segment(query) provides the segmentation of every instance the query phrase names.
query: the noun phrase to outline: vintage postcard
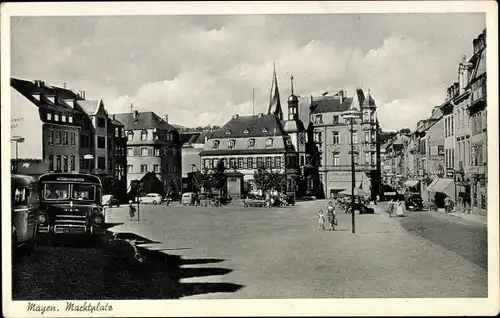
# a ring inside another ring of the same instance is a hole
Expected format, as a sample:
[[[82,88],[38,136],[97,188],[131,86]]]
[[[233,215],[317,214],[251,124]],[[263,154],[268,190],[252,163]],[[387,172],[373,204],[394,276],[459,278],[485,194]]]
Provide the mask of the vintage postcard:
[[[1,6],[2,234],[3,313],[7,317],[228,316],[497,315],[499,310],[498,99],[497,3],[490,1],[340,2],[192,2],[8,3]]]

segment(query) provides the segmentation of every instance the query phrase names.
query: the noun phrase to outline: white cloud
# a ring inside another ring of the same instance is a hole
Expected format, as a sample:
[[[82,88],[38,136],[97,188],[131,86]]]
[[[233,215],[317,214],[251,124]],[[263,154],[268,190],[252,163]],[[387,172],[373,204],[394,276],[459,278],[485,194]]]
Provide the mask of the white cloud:
[[[431,108],[442,101],[447,86],[455,80],[457,63],[463,53],[470,52],[472,40],[482,29],[485,17],[461,15],[454,18],[449,15],[395,16],[366,15],[361,19],[350,16],[234,16],[202,18],[197,17],[116,17],[67,19],[63,20],[43,18],[43,23],[33,17],[16,22],[16,28],[13,32],[13,76],[44,80],[56,84],[66,83],[75,90],[86,89],[88,97],[103,98],[110,113],[129,111],[131,101],[138,110],[156,111],[161,117],[168,113],[170,122],[188,126],[223,125],[233,113],[252,114],[252,87],[256,90],[256,112],[267,112],[273,61],[276,62],[282,105],[285,109],[290,88],[289,77],[292,72],[295,79],[295,93],[301,95],[320,94],[328,90],[343,88],[351,95],[358,84],[370,90],[379,107],[379,118],[383,126],[390,128],[412,127],[417,120],[428,116]],[[33,43],[38,49],[33,50],[25,43]]]

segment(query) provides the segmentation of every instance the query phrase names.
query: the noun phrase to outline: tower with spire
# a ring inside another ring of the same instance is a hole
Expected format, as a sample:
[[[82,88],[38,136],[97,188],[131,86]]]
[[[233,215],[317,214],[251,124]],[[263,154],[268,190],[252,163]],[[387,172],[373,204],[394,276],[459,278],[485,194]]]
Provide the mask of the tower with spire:
[[[277,79],[275,64],[273,64],[273,75],[271,87],[270,97],[270,101],[268,110],[268,114],[274,114],[279,120],[283,120],[283,114],[281,105],[280,100],[280,96]]]
[[[294,81],[293,73],[290,78],[291,82],[291,94],[288,99],[287,104],[288,102],[288,120],[294,120],[298,118],[298,105],[299,101],[297,96],[295,95],[294,94],[294,86],[293,79]]]

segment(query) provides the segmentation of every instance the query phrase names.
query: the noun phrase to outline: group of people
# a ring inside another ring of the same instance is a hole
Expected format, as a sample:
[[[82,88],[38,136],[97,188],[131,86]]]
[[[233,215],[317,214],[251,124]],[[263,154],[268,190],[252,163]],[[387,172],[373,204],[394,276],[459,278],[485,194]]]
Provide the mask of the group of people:
[[[328,230],[333,232],[334,228],[338,225],[337,217],[336,219],[335,206],[334,204],[331,200],[328,205],[327,210],[326,219],[323,210],[320,210],[318,215],[319,219],[319,230],[326,230],[325,226],[326,220],[328,223]]]
[[[393,199],[388,203],[388,207],[387,212],[392,219],[392,217],[393,215],[398,216],[400,217],[405,215],[406,209],[405,202],[403,201],[396,201]]]

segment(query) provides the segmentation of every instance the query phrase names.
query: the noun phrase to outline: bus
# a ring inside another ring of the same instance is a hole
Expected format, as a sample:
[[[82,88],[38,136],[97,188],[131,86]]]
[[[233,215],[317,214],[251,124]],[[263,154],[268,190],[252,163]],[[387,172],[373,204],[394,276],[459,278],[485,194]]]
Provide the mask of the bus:
[[[39,215],[39,203],[37,182],[35,178],[29,176],[13,174],[11,177],[11,196],[12,236],[11,235],[12,255],[14,256],[19,247],[25,247],[29,250],[33,250],[37,242],[37,222]]]
[[[105,217],[103,213],[102,196],[102,184],[100,179],[96,176],[87,174],[73,173],[50,173],[40,176],[38,181],[39,185],[40,201],[39,233],[43,240],[51,242],[58,237],[72,235],[81,235],[94,237],[102,235],[106,233]]]

